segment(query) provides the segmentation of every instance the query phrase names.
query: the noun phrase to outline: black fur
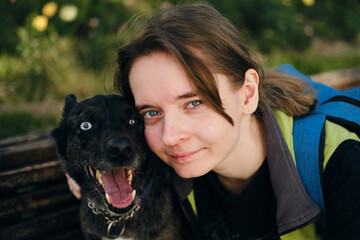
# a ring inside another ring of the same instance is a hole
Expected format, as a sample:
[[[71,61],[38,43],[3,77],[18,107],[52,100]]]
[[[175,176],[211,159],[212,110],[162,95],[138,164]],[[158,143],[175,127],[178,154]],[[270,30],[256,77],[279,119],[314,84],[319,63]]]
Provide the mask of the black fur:
[[[150,239],[190,239],[187,235],[180,212],[172,193],[170,174],[170,169],[147,148],[144,137],[144,125],[141,117],[131,103],[127,102],[125,98],[114,95],[99,95],[78,103],[74,94],[66,97],[62,120],[57,128],[52,131],[52,135],[56,142],[59,154],[62,158],[64,169],[81,187],[82,199],[80,214],[82,227],[87,239],[94,239],[109,238],[119,235],[125,223],[125,231],[121,237],[145,240]],[[93,170],[108,171],[112,169],[127,168],[135,168],[135,175],[132,185],[137,192],[135,200],[130,206],[121,209],[112,207],[106,200],[103,192],[97,181],[91,174],[90,165]],[[143,198],[140,209],[129,220],[116,221],[130,210],[139,198]],[[115,221],[108,234],[109,223],[103,214]],[[88,130],[81,129],[80,125],[85,122],[91,123],[91,129],[87,123]],[[88,206],[88,201],[98,212],[97,216]],[[146,193],[147,185],[150,190]]]

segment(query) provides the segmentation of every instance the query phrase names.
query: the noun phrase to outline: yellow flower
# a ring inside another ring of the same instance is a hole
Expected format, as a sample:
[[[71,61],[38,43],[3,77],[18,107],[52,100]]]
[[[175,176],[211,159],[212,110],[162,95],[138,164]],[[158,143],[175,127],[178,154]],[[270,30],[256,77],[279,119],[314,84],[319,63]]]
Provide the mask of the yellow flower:
[[[43,6],[42,11],[43,15],[47,16],[49,18],[53,17],[56,13],[58,8],[58,5],[54,2],[49,2],[47,3]]]
[[[41,32],[45,30],[46,30],[46,29],[48,25],[48,18],[46,16],[42,15],[39,15],[35,17],[32,22],[32,26],[38,31]]]
[[[315,0],[302,0],[302,2],[304,5],[309,7],[314,5],[315,4]]]

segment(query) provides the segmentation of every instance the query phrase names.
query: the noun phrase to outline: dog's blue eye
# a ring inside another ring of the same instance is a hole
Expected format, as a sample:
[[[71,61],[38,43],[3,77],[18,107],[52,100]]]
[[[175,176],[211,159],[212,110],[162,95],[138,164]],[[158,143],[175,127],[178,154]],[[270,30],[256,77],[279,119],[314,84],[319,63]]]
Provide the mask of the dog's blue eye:
[[[80,124],[80,128],[83,130],[88,130],[92,128],[92,126],[90,122],[83,122]]]
[[[136,125],[138,122],[138,120],[136,119],[130,119],[129,122],[130,125]]]

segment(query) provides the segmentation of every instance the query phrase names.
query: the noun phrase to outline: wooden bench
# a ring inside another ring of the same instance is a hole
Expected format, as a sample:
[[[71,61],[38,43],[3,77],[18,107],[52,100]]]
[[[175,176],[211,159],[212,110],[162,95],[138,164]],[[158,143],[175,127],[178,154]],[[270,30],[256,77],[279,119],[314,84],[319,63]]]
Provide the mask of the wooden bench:
[[[60,160],[57,155],[55,146],[49,131],[39,133],[35,133],[24,136],[12,138],[6,140],[0,141],[0,239],[56,239],[79,240],[84,239],[80,228],[78,211],[80,202],[70,192],[60,164]],[[350,69],[350,70],[330,72],[312,76],[314,80],[342,89],[356,86],[360,86],[360,68]]]
[[[84,239],[80,227],[78,210],[80,201],[75,198],[69,190],[55,147],[54,142],[50,136],[50,132],[46,131],[0,141],[0,239],[79,239]]]
[[[333,87],[340,90],[344,90],[360,86],[360,67],[355,68],[342,70],[331,71],[318,74],[314,75],[311,76],[313,80]]]

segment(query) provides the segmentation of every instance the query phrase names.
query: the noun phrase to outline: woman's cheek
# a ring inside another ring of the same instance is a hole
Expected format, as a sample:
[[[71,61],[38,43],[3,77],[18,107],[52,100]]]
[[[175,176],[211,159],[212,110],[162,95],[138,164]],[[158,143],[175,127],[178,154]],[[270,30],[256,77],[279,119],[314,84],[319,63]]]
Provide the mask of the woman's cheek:
[[[151,150],[155,153],[157,152],[155,148],[155,146],[159,146],[159,134],[154,131],[154,130],[151,126],[149,127],[145,127],[145,138],[148,145]]]

